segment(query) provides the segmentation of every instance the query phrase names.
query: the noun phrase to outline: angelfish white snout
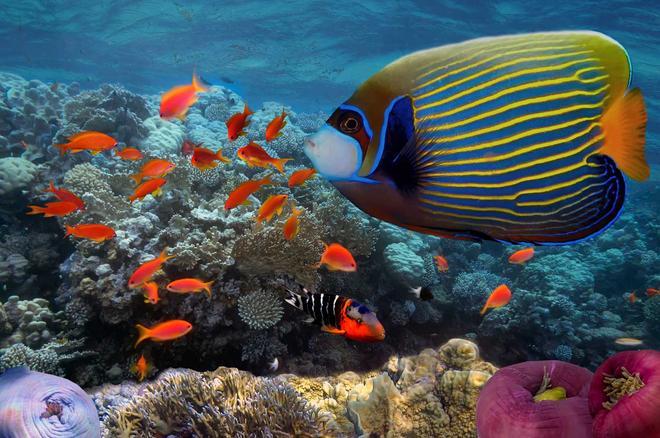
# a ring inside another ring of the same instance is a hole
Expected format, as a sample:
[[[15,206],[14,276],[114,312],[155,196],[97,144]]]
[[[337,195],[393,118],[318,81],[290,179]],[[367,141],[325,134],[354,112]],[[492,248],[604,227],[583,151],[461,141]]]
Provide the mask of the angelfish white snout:
[[[336,180],[349,179],[356,174],[362,161],[362,152],[359,143],[353,138],[341,133],[332,127],[328,126],[324,126],[317,133],[305,140],[304,151],[307,156],[312,162],[317,171],[325,177],[332,180]]]

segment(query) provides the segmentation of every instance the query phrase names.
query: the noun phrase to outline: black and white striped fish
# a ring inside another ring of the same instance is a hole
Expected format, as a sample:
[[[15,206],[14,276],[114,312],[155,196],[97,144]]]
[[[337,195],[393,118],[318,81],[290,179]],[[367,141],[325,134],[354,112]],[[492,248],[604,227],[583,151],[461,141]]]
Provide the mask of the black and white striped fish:
[[[385,330],[374,312],[370,310],[367,306],[347,297],[331,294],[313,294],[303,288],[301,294],[288,290],[289,295],[285,300],[286,302],[310,315],[317,324],[321,325],[323,331],[334,334],[342,335],[348,339],[364,342],[371,342],[382,341],[385,336]]]

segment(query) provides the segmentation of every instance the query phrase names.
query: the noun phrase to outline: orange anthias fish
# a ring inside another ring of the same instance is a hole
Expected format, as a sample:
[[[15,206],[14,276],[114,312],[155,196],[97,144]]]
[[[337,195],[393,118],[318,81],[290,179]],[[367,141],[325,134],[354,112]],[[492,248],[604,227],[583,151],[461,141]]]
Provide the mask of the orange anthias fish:
[[[153,159],[144,164],[141,169],[139,173],[130,177],[136,182],[134,183],[139,184],[145,179],[161,178],[171,172],[176,166],[175,164],[169,161],[160,159]]]
[[[285,119],[287,115],[283,109],[281,115],[274,117],[268,125],[265,132],[265,138],[267,142],[269,142],[281,136],[281,131],[287,123]]]
[[[496,288],[492,291],[484,306],[480,312],[480,315],[484,315],[488,309],[494,308],[498,308],[508,304],[511,298],[511,291],[506,285],[502,284]]]
[[[340,335],[350,340],[362,342],[378,342],[385,340],[385,329],[378,319],[375,313],[366,306],[350,298],[331,294],[311,294],[304,288],[300,294],[287,289],[289,296],[284,300],[295,307],[308,313],[321,328],[324,332]]]
[[[302,185],[310,178],[316,174],[316,169],[302,169],[292,173],[288,180],[288,187],[291,188]]]
[[[220,161],[224,163],[228,163],[232,160],[222,155],[222,149],[218,149],[217,153],[211,150],[203,147],[195,147],[192,154],[191,160],[191,164],[198,169],[202,171],[205,171],[216,167],[218,163],[216,161]]]
[[[231,116],[226,122],[228,137],[232,141],[237,139],[238,137],[246,134],[244,129],[248,124],[247,118],[254,113],[249,109],[248,104],[245,104],[244,109],[242,113],[237,113]]]
[[[205,291],[210,298],[211,296],[211,287],[214,281],[204,282],[201,280],[194,278],[185,278],[170,282],[166,287],[168,291],[175,293],[194,293],[198,292]]]
[[[333,243],[329,245],[324,244],[324,250],[319,263],[314,267],[318,268],[325,264],[328,270],[333,271],[355,272],[357,269],[357,263],[348,249],[337,243]]]
[[[231,192],[224,206],[224,210],[229,210],[238,206],[249,202],[248,197],[257,191],[263,186],[268,184],[272,184],[272,179],[268,176],[260,180],[249,180],[241,184]]]
[[[142,284],[143,294],[145,298],[144,302],[146,303],[157,304],[160,300],[158,292],[158,286],[156,282],[151,281],[147,281]]]
[[[160,342],[174,340],[184,336],[192,330],[192,324],[184,320],[171,320],[157,324],[151,328],[146,327],[140,324],[135,324],[138,331],[138,338],[133,348],[136,348],[142,341],[149,340],[156,342]]]
[[[239,149],[237,152],[239,158],[247,163],[249,167],[255,166],[265,168],[271,166],[278,170],[280,173],[284,173],[284,166],[287,162],[293,160],[290,158],[277,159],[270,156],[261,146],[254,142],[250,142],[249,144]]]
[[[449,268],[449,266],[447,261],[443,256],[437,255],[434,258],[437,268],[439,272],[448,272]]]
[[[55,187],[51,180],[49,187],[46,191],[53,193],[58,200],[66,202],[70,202],[76,205],[78,209],[84,209],[85,207],[84,201],[68,190],[60,187],[60,188]]]
[[[175,86],[162,95],[160,106],[160,117],[166,119],[177,118],[183,120],[188,110],[198,99],[197,93],[208,91],[208,86],[195,74],[193,74],[192,83],[187,85]]]
[[[646,293],[648,297],[659,296],[660,296],[660,290],[655,288],[647,288]]]
[[[138,376],[138,382],[142,382],[148,375],[152,368],[145,358],[144,354],[142,354],[136,363],[136,364],[131,367],[131,371]]]
[[[268,197],[260,207],[257,214],[256,220],[260,223],[264,221],[269,222],[276,215],[280,215],[289,196],[281,193],[280,195],[272,195]]]
[[[162,194],[162,190],[161,188],[167,181],[162,178],[156,178],[147,181],[143,183],[136,187],[133,194],[129,198],[131,203],[138,199],[142,199],[148,195],[152,193],[152,196],[158,196]]]
[[[161,269],[162,264],[175,256],[167,256],[167,249],[166,247],[157,258],[148,261],[140,265],[131,276],[128,282],[128,287],[132,289],[139,287],[144,283],[150,280],[157,271]]]
[[[123,160],[130,161],[134,161],[142,159],[143,155],[138,149],[130,147],[125,147],[124,149],[120,150],[115,149],[114,151],[115,155]]]
[[[636,292],[634,291],[630,293],[628,297],[630,303],[633,304],[637,301],[637,299]]]
[[[95,242],[100,243],[113,238],[116,236],[115,232],[112,227],[100,224],[80,224],[82,225],[72,226],[66,225],[66,232],[64,237],[71,235],[75,237],[91,240]]]
[[[534,247],[530,247],[515,252],[509,257],[508,261],[512,264],[522,264],[528,261],[533,258],[534,254]]]
[[[290,216],[285,223],[283,227],[283,233],[286,240],[290,240],[294,239],[297,235],[299,231],[299,226],[300,224],[299,217],[302,212],[303,211],[292,205],[292,212]]]
[[[32,205],[27,206],[31,209],[26,215],[31,215],[42,214],[46,217],[60,217],[65,216],[79,209],[77,205],[71,202],[63,201],[58,201],[56,202],[52,202],[46,203],[44,207],[40,206]]]
[[[78,153],[84,151],[88,151],[94,155],[106,150],[110,150],[116,146],[117,142],[115,139],[103,133],[95,131],[84,131],[69,137],[69,143],[56,145],[62,155],[67,151],[74,153]]]

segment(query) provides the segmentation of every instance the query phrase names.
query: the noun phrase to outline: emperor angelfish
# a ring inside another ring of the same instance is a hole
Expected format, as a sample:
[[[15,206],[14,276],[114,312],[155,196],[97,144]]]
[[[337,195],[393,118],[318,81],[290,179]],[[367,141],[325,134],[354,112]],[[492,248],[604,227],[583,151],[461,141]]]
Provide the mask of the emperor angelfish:
[[[644,156],[646,113],[641,91],[630,88],[631,64],[625,49],[613,39],[597,32],[579,31],[528,34],[478,39],[417,52],[394,61],[363,83],[347,101],[334,111],[323,128],[306,141],[305,152],[319,172],[332,182],[343,195],[368,214],[408,229],[446,237],[479,241],[483,239],[522,244],[553,245],[574,243],[604,231],[618,218],[624,202],[625,184],[621,170],[634,180],[646,180],[650,172]]]

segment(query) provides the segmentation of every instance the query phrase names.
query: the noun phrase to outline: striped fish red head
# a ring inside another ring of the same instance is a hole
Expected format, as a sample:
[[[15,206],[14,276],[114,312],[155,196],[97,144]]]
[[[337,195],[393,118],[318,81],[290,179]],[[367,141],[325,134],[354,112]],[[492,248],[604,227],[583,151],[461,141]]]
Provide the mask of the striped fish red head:
[[[640,90],[630,88],[630,59],[621,45],[605,35],[592,31],[542,33],[479,39],[413,53],[390,64],[363,83],[348,100],[332,114],[323,128],[305,142],[305,152],[319,173],[330,180],[347,198],[368,214],[413,230],[457,239],[487,240],[532,245],[557,245],[575,243],[604,231],[618,218],[626,195],[623,172],[636,181],[648,178],[649,168],[644,157],[646,113]]]
[[[349,300],[348,304],[344,310],[344,314],[339,326],[345,333],[345,338],[361,342],[379,342],[385,340],[385,330],[375,313],[366,306],[354,300]]]

